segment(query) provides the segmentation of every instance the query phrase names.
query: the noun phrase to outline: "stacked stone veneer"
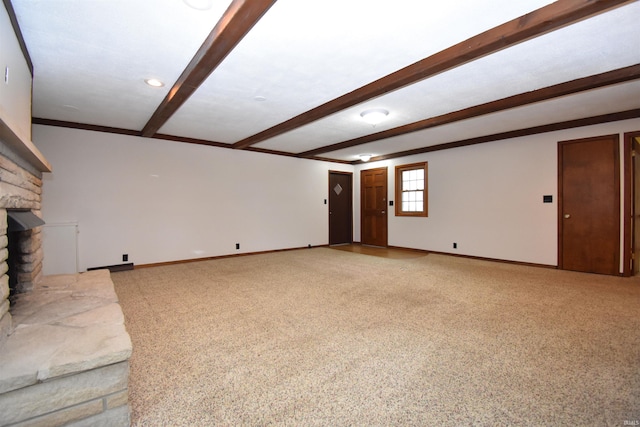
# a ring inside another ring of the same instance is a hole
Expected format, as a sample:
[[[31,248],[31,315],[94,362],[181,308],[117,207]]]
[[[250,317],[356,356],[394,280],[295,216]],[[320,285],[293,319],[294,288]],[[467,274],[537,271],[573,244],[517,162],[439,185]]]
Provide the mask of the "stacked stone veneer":
[[[0,295],[0,349],[12,328],[9,299],[9,283],[7,257],[8,259],[7,209],[28,209],[40,217],[42,186],[42,177],[26,170],[4,156],[0,155]],[[42,278],[42,267],[43,257],[41,233],[42,227],[38,227],[32,230],[17,232],[17,236],[19,240],[19,257],[20,263],[17,273],[17,292],[23,292],[30,290]]]

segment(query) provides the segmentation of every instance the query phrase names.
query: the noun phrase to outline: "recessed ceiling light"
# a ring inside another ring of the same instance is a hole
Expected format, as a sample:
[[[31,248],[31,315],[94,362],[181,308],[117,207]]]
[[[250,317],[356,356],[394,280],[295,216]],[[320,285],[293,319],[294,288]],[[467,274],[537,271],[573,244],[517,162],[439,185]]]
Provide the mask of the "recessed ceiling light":
[[[379,123],[385,119],[388,115],[390,111],[383,109],[371,109],[362,112],[361,117],[368,123],[375,125]]]
[[[211,8],[213,4],[213,0],[183,0],[185,4],[194,9],[199,10],[207,10]]]
[[[262,96],[258,96],[260,95],[254,97],[254,100],[260,102],[266,101],[266,97]]]
[[[155,87],[163,87],[164,85],[164,83],[163,82],[159,80],[154,78],[149,78],[151,79],[145,79],[145,83],[150,86]]]

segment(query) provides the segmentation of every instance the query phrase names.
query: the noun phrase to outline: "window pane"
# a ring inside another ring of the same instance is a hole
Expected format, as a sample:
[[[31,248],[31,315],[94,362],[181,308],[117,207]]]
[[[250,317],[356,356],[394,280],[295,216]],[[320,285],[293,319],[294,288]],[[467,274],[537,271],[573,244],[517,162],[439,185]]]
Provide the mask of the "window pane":
[[[423,179],[419,179],[417,182],[416,190],[424,190],[424,181]]]
[[[402,193],[402,211],[409,212],[424,212],[424,191],[406,191]]]

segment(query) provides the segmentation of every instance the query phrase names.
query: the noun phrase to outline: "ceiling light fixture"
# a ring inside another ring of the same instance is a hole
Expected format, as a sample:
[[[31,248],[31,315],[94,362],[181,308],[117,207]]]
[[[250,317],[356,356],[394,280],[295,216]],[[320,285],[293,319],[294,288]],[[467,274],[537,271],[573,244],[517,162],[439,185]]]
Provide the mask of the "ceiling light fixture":
[[[147,85],[154,87],[163,87],[164,85],[164,83],[163,82],[159,80],[154,78],[149,78],[151,79],[146,79],[144,80]]]
[[[375,126],[377,124],[383,121],[388,115],[390,111],[383,109],[371,109],[369,110],[363,111],[360,115],[366,122],[371,124]]]
[[[372,155],[370,154],[360,154],[359,156],[360,160],[364,162],[368,162],[371,159]]]
[[[199,10],[207,10],[211,8],[213,4],[213,0],[183,0],[186,5],[194,9]]]

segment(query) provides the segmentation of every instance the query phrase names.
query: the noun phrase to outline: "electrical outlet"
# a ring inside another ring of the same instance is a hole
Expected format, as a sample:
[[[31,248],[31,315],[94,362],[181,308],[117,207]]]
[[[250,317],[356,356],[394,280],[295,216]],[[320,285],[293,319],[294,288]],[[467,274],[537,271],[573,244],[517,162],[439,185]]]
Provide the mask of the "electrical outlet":
[[[122,257],[122,261],[124,262],[128,262],[128,254],[123,254]]]
[[[236,250],[239,250],[240,248],[240,244],[238,243],[236,243]]]

